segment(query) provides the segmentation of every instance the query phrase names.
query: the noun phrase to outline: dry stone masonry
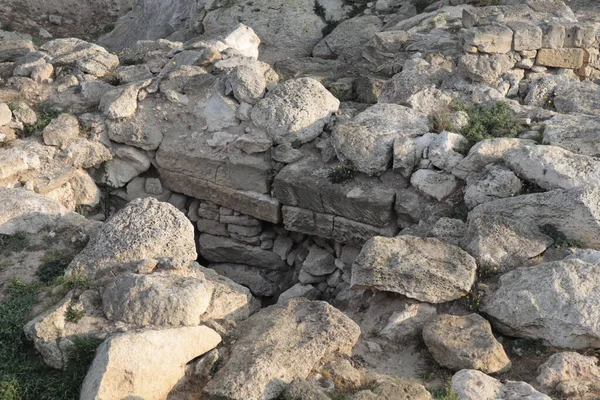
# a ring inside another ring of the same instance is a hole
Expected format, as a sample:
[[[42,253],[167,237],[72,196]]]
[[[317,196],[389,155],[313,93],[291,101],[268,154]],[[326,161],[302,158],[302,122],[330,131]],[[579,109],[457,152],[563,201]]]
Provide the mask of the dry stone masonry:
[[[143,399],[272,400],[397,400],[447,398],[466,400],[570,399],[589,400],[599,397],[600,299],[600,9],[580,1],[542,0],[257,0],[140,0],[99,38],[71,37],[74,10],[38,15],[0,30],[0,301],[10,301],[15,287],[32,283],[38,300],[12,341],[32,343],[42,363],[70,372],[73,353],[85,339],[102,342],[78,387],[81,400]],[[0,18],[31,8],[28,0],[20,7],[0,5]],[[72,248],[72,257],[55,267],[47,260]],[[0,351],[0,395],[6,386],[4,353]],[[115,1],[111,9],[129,7],[131,2]],[[56,276],[46,278],[48,268],[57,268]]]

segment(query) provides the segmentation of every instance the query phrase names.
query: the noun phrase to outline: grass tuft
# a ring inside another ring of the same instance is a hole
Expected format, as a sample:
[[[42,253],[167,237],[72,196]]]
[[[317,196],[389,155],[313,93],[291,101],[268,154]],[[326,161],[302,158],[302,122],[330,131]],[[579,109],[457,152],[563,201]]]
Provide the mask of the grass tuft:
[[[49,284],[63,275],[66,269],[75,256],[74,252],[67,250],[55,250],[48,253],[43,257],[42,262],[36,273],[41,282]]]
[[[50,122],[61,114],[61,111],[55,107],[47,103],[40,103],[35,109],[37,120],[34,124],[23,127],[23,132],[24,136],[28,137],[34,135],[39,135],[43,130]]]
[[[74,400],[78,399],[82,381],[93,358],[97,347],[103,341],[92,337],[82,337],[74,339],[74,344],[69,353],[67,366],[64,371],[53,369],[46,365],[31,343],[26,340],[23,333],[23,327],[30,318],[30,312],[35,303],[42,288],[39,284],[26,284],[18,280],[13,280],[8,284],[7,296],[0,306],[0,400]]]
[[[0,251],[6,254],[10,254],[14,252],[21,251],[25,250],[29,245],[29,240],[25,233],[17,233],[13,235],[0,235]]]
[[[331,182],[335,184],[339,184],[351,181],[355,178],[355,176],[357,169],[349,162],[339,165],[334,168],[329,172],[328,177]]]

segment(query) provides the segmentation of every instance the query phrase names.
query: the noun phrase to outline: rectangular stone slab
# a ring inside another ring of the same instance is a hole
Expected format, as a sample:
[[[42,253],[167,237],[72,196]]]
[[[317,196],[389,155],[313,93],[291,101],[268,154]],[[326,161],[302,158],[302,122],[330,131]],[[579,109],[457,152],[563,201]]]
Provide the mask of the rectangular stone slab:
[[[281,209],[279,201],[269,196],[256,192],[236,190],[215,184],[208,181],[159,168],[161,179],[165,186],[171,190],[182,193],[195,198],[212,202],[237,211],[244,214],[250,215],[258,219],[275,223],[281,222]]]

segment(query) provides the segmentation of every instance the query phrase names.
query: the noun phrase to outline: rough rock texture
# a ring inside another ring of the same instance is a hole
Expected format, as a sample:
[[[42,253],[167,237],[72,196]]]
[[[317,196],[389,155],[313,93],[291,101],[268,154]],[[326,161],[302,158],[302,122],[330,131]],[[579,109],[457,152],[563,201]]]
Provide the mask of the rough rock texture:
[[[382,173],[388,168],[392,160],[392,152],[394,140],[401,137],[414,137],[429,132],[429,122],[426,116],[402,106],[390,104],[377,104],[362,112],[352,119],[337,126],[333,134],[333,145],[340,160],[351,162],[356,169],[369,175]]]
[[[352,267],[352,286],[356,288],[372,288],[399,293],[411,298],[430,303],[441,303],[460,298],[462,294],[469,292],[475,278],[475,273],[477,266],[474,259],[461,249],[432,238],[420,238],[412,236],[400,236],[393,238],[375,237],[367,241]]]
[[[484,215],[497,215],[519,220],[527,224],[533,224],[539,227],[546,226],[552,230],[562,233],[567,239],[575,242],[582,246],[596,249],[600,247],[600,191],[596,188],[578,188],[569,190],[558,190],[542,193],[536,193],[491,201],[475,207],[469,215],[469,220]]]
[[[422,400],[433,400],[433,397],[424,386],[413,380],[402,377],[395,377],[392,379],[386,379],[382,382],[378,382],[375,388],[368,390],[362,390],[354,395],[353,400],[392,400],[399,399]]]
[[[575,153],[592,156],[596,156],[600,154],[600,144],[597,126],[600,120],[600,117],[593,117],[580,114],[558,114],[546,122],[543,139],[544,143],[564,148]]]
[[[246,2],[242,0],[233,0],[227,6],[210,11],[203,21],[204,32],[211,33],[216,32],[240,22],[252,28],[261,39],[262,43],[261,54],[261,59],[268,62],[290,58],[309,56],[313,48],[322,38],[322,30],[326,25],[322,18],[316,15],[314,9],[315,3],[311,0],[263,0],[253,1],[252,6],[246,6]]]
[[[323,128],[331,116],[339,108],[339,101],[316,80],[309,78],[301,78],[287,81],[279,85],[253,107],[251,117],[254,124],[265,130],[270,137],[278,141],[291,143],[296,142],[304,143],[313,140],[322,133]]]
[[[319,361],[336,352],[348,354],[356,343],[360,334],[360,328],[351,320],[336,309],[324,302],[301,299],[293,299],[288,302],[263,309],[239,325],[234,334],[237,340],[231,348],[231,356],[204,389],[207,394],[217,398],[247,400],[271,400],[277,398],[289,383],[296,378],[304,379]]]
[[[149,330],[122,334],[110,338],[99,347],[82,386],[80,398],[100,400],[134,398],[142,398],[148,400],[164,400],[177,382],[184,376],[186,364],[193,359],[215,348],[221,341],[221,337],[213,330],[204,326],[196,326],[162,330]]]
[[[587,263],[577,259],[572,259],[541,264],[533,267],[519,268],[500,277],[498,289],[485,298],[482,311],[490,316],[495,327],[502,332],[511,336],[541,339],[555,347],[580,349],[600,346],[600,327],[597,323],[600,300],[600,294],[597,289],[599,282],[598,265]]]
[[[489,216],[483,215],[470,220],[466,234],[462,241],[463,248],[476,259],[479,266],[492,270],[504,271],[522,266],[530,259],[543,253],[553,242],[551,238],[541,233],[535,225],[526,224],[521,221],[500,216]]]
[[[503,382],[486,375],[480,371],[464,369],[456,373],[453,377],[451,382],[451,386],[461,400],[520,400],[524,399],[533,400],[551,400],[550,397],[537,391],[531,386],[524,382],[507,381]]]
[[[36,233],[38,231],[67,213],[67,210],[57,201],[48,197],[23,189],[16,189],[0,188],[0,203],[2,206],[0,209],[0,234],[11,235],[20,232]]]
[[[84,274],[91,277],[105,275],[111,271],[132,270],[137,262],[148,259],[156,259],[163,260],[174,268],[182,268],[197,258],[194,240],[194,229],[192,224],[183,214],[170,204],[151,198],[133,200],[109,221],[105,224],[96,237],[91,240],[81,253],[76,256],[69,266],[67,273],[72,274]]]
[[[507,151],[504,155],[504,161],[517,175],[526,180],[534,183],[547,190],[558,189],[569,189],[581,186],[595,186],[600,179],[600,162],[591,157],[573,153],[556,146],[524,146],[519,148]]]
[[[478,314],[472,314],[462,317],[443,314],[434,318],[423,327],[423,338],[428,350],[439,364],[453,370],[474,369],[487,373],[495,373],[508,369],[511,364],[501,344],[497,341],[492,333],[490,323]]]
[[[600,382],[600,370],[597,357],[586,356],[573,352],[564,352],[554,354],[543,364],[538,369],[539,374],[536,379],[542,389],[546,391],[551,391],[555,390],[557,386],[564,382],[580,382],[598,385]]]
[[[124,274],[119,276],[104,289],[102,297],[103,308],[107,318],[140,327],[159,326],[165,327],[172,326],[196,326],[200,324],[202,314],[206,312],[210,304],[214,289],[213,285],[200,274],[196,277],[175,276],[163,274],[142,275],[134,274]]]

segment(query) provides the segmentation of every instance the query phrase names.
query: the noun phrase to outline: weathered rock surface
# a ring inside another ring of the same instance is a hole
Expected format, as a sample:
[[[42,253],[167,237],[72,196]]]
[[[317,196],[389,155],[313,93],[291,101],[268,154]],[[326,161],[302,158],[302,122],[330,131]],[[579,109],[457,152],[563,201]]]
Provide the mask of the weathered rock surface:
[[[478,265],[491,271],[504,271],[523,266],[530,259],[542,254],[553,242],[551,238],[541,233],[537,226],[527,224],[517,220],[500,216],[491,216],[483,215],[470,220],[466,234],[462,241],[463,248],[477,260]]]
[[[576,382],[596,389],[600,383],[600,369],[597,358],[592,356],[584,356],[578,353],[572,352],[563,352],[554,354],[543,364],[538,369],[539,374],[536,379],[543,390],[550,392],[556,390],[561,383],[565,383]]]
[[[548,225],[553,229],[565,235],[567,239],[578,243],[582,246],[592,248],[600,248],[600,212],[598,208],[600,199],[600,192],[595,188],[589,188],[585,187],[568,190],[555,190],[543,193],[537,193],[496,200],[482,204],[474,208],[469,214],[469,220],[484,215],[492,216],[496,215],[518,220],[541,227]]]
[[[159,326],[163,327],[196,326],[200,324],[201,317],[207,310],[211,301],[214,289],[213,285],[205,279],[203,275],[193,276],[176,276],[164,274],[141,275],[128,273],[119,276],[104,289],[102,297],[103,308],[107,318],[140,327]]]
[[[546,122],[543,138],[543,143],[561,147],[572,152],[585,155],[596,156],[600,154],[600,149],[598,132],[596,128],[600,117],[594,117],[578,114],[560,114],[555,116]]]
[[[67,210],[57,201],[51,198],[23,189],[16,189],[0,188],[0,202],[2,205],[0,212],[0,234],[11,235],[20,232],[36,233],[47,225],[52,223],[67,213]]]
[[[524,179],[534,183],[547,190],[558,189],[570,189],[581,186],[594,186],[600,179],[600,162],[591,157],[573,153],[556,146],[525,146],[507,151],[504,155],[504,161],[517,175]]]
[[[498,380],[486,375],[480,371],[464,369],[456,373],[452,379],[451,386],[461,400],[520,400],[524,399],[537,400],[551,400],[550,397],[537,391],[531,386],[524,382],[507,381],[503,383]]]
[[[287,81],[279,85],[255,105],[251,112],[251,117],[254,124],[265,130],[271,138],[278,141],[291,143],[296,142],[303,143],[313,140],[322,133],[323,128],[331,116],[339,108],[339,101],[316,80],[309,78],[300,78]]]
[[[511,336],[541,339],[555,347],[580,349],[600,346],[600,328],[596,322],[599,318],[597,313],[600,296],[597,290],[598,284],[598,265],[573,259],[542,264],[533,267],[519,268],[500,277],[498,290],[485,297],[482,311],[490,316],[493,324],[500,331]]]
[[[231,356],[204,389],[208,395],[227,399],[252,400],[274,399],[281,394],[287,385],[296,378],[305,379],[316,364],[324,358],[335,353],[347,354],[356,343],[360,334],[360,328],[351,320],[336,309],[324,302],[295,299],[288,302],[263,309],[239,325],[234,334],[237,340],[231,349]]]
[[[333,134],[333,145],[340,160],[351,162],[356,169],[369,175],[374,175],[384,172],[389,166],[392,160],[392,150],[395,139],[402,137],[416,137],[429,131],[429,122],[427,117],[406,107],[390,104],[377,104],[359,114],[351,120],[337,126]]]
[[[148,259],[158,259],[166,262],[173,268],[180,269],[197,258],[194,240],[194,229],[192,224],[183,214],[170,204],[161,202],[152,198],[133,200],[108,222],[103,227],[98,234],[70,264],[68,270],[68,274],[82,274],[92,277],[96,277],[124,270],[133,270],[137,262]]]
[[[454,370],[469,369],[475,369],[487,373],[495,373],[508,369],[511,364],[502,346],[493,336],[489,322],[477,314],[472,314],[462,317],[443,314],[434,318],[423,327],[423,338],[428,350],[439,364]]]
[[[477,266],[474,259],[458,247],[441,242],[437,239],[408,236],[399,236],[394,238],[374,237],[367,242],[352,267],[352,286],[356,288],[372,288],[399,293],[411,298],[430,303],[441,303],[460,298],[462,294],[469,292],[474,281]]]
[[[198,326],[159,330],[148,330],[117,335],[104,342],[99,348],[82,385],[80,399],[112,399],[137,398],[161,400],[165,398],[175,385],[185,375],[185,367],[188,362],[216,347],[221,341],[221,337],[213,330],[204,326]]]

